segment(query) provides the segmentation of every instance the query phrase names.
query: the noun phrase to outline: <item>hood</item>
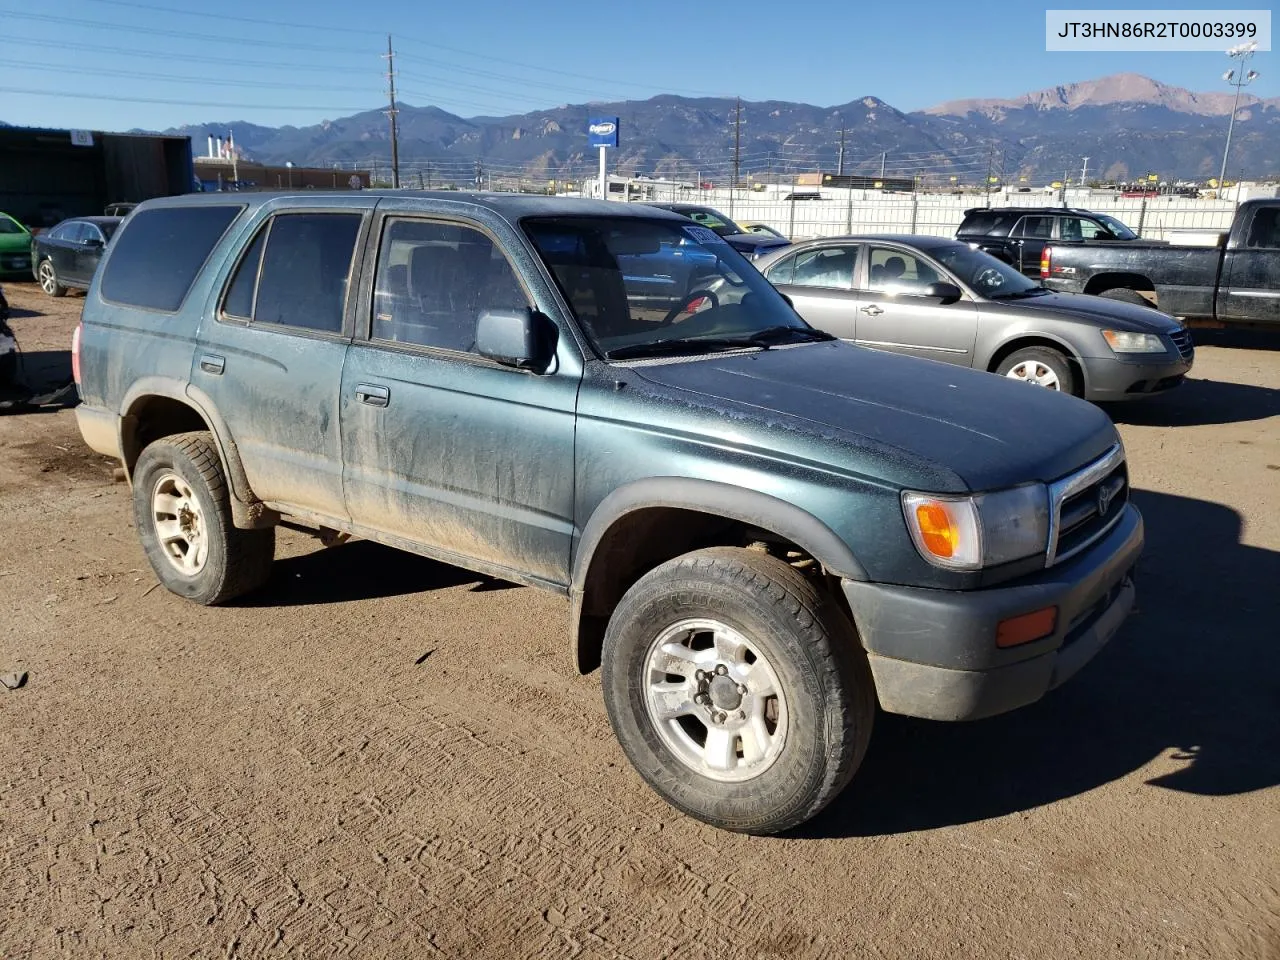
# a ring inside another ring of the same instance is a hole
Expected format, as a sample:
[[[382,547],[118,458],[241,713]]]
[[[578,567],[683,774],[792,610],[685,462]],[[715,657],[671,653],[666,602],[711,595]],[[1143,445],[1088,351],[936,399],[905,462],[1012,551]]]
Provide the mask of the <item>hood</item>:
[[[1151,308],[1086,294],[1053,293],[1034,297],[1007,301],[995,300],[983,301],[981,309],[988,313],[992,307],[1009,308],[1024,314],[1039,315],[1047,313],[1061,320],[1091,322],[1100,328],[1137,332],[1170,334],[1182,328],[1182,324],[1171,316]]]
[[[992,490],[1035,480],[1052,481],[1099,457],[1118,440],[1110,419],[1094,406],[1076,398],[955,365],[875,351],[839,341],[770,349],[760,352],[636,364],[633,371],[652,384],[697,395],[742,417],[832,440],[847,450],[878,448],[879,457],[859,463],[856,451],[834,465],[891,481],[897,476],[952,476],[952,489]],[[884,448],[896,449],[897,468],[884,460]]]

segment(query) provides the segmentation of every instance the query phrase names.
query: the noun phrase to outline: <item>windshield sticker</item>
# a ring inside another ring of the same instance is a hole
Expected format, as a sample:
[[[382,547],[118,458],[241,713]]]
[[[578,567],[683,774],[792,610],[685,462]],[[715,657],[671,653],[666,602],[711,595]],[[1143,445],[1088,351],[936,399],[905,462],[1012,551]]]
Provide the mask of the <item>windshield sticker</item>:
[[[702,244],[711,243],[724,243],[725,241],[713,231],[705,227],[697,226],[687,226],[682,228],[687,235],[697,242]]]

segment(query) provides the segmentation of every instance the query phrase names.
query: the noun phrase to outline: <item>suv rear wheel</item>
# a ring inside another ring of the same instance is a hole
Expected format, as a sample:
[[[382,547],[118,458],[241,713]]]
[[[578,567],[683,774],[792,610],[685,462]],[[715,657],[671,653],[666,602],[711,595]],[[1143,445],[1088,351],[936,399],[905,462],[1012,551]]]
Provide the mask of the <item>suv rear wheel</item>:
[[[134,470],[133,496],[136,526],[147,558],[161,582],[172,592],[201,604],[211,605],[231,600],[260,586],[267,580],[274,554],[274,528],[242,530],[233,525],[228,490],[219,455],[210,433],[193,432],[166,437],[145,447]]]
[[[830,802],[853,777],[869,742],[876,704],[868,663],[850,621],[822,590],[788,564],[765,554],[731,547],[696,551],[663,564],[641,578],[624,597],[610,620],[603,648],[604,698],[613,729],[630,761],[650,786],[677,809],[714,826],[750,833],[775,833],[805,822]]]

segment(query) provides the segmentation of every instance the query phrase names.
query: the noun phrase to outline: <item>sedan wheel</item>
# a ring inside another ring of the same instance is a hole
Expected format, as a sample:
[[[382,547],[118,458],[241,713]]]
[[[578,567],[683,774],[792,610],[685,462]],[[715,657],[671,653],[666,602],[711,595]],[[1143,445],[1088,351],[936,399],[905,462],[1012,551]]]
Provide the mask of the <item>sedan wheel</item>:
[[[48,295],[54,297],[61,297],[66,294],[67,288],[60,284],[54,267],[50,259],[46,259],[40,263],[37,273],[40,288]]]
[[[1052,369],[1040,361],[1029,359],[1021,362],[1012,368],[1006,375],[1007,377],[1032,383],[1053,390],[1061,390],[1060,381]]]
[[[1064,354],[1052,348],[1036,346],[1018,350],[1005,358],[994,371],[999,375],[1054,391],[1072,394],[1076,393],[1076,379],[1071,363]]]

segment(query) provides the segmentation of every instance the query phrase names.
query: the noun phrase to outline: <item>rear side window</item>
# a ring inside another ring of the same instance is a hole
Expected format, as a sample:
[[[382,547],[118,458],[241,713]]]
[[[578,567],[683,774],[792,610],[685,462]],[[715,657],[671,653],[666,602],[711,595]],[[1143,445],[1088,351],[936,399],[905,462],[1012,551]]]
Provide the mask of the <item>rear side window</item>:
[[[964,221],[958,231],[959,234],[990,236],[1007,236],[1021,215],[1018,211],[1009,212],[994,210],[991,210],[969,215]]]
[[[254,240],[238,268],[224,300],[223,313],[258,322],[334,334],[341,333],[355,245],[363,213],[300,213],[275,215]]]
[[[120,304],[165,312],[177,312],[197,275],[213,249],[242,208],[238,206],[201,206],[158,208],[137,213],[118,237],[102,277],[101,292],[104,299]]]
[[[780,260],[764,271],[764,275],[773,285],[786,285],[791,283],[793,279],[796,257],[793,255]]]
[[[1023,218],[1013,236],[1040,239],[1051,239],[1054,219],[1050,216],[1030,216]]]

